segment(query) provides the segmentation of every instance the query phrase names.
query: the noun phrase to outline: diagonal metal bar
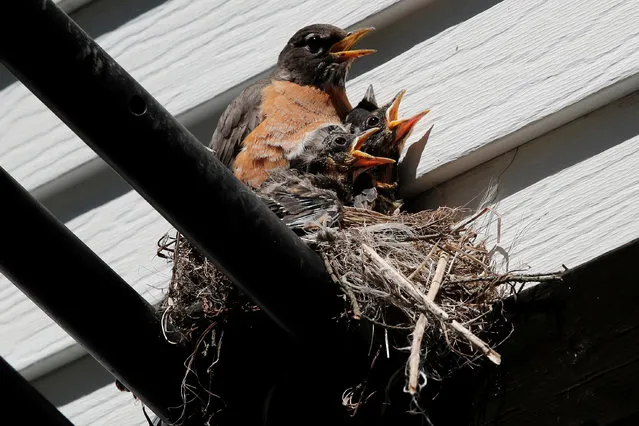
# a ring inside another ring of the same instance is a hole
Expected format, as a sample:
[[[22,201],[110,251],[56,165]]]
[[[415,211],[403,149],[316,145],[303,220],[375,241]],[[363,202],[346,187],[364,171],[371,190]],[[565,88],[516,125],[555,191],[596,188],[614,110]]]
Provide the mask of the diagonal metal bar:
[[[33,424],[57,426],[74,426],[66,417],[11,366],[7,361],[0,357],[0,398],[3,408],[3,417],[7,419],[19,419],[20,424]]]
[[[163,337],[159,320],[152,306],[12,178],[4,169],[0,168],[0,192],[4,204],[0,212],[0,220],[7,225],[3,230],[3,242],[0,246],[0,271],[89,352],[101,364],[157,414],[167,421],[179,418],[182,401],[180,390],[185,371],[184,362],[187,356],[179,347],[169,344]]]
[[[60,9],[50,0],[21,0],[3,3],[0,9],[0,58],[10,71],[172,224],[251,297],[283,328],[299,338],[314,336],[318,333],[333,333],[333,317],[340,312],[341,306],[320,258],[291,231],[247,188],[194,137],[112,58]]]

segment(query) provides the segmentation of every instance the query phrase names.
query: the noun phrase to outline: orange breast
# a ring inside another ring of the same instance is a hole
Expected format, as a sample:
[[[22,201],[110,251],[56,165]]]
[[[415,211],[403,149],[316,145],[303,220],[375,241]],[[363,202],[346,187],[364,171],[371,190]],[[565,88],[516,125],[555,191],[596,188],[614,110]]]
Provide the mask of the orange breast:
[[[257,187],[267,178],[270,170],[281,167],[288,167],[289,163],[285,157],[297,149],[308,133],[328,124],[337,124],[341,123],[330,95],[318,89],[308,86],[300,86],[290,82],[275,81],[265,88],[262,93],[263,97],[262,111],[263,121],[242,141],[243,148],[234,161],[233,168],[236,177],[251,186]]]

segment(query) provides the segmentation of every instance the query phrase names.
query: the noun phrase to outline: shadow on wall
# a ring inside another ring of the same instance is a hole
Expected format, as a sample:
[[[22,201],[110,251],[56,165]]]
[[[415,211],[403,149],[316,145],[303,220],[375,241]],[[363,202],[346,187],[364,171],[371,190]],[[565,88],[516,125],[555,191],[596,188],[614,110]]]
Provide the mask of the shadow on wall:
[[[84,178],[76,185],[66,188],[47,197],[37,197],[42,204],[62,222],[66,223],[73,219],[94,208],[104,204],[125,194],[132,190],[131,186],[100,158],[92,160],[84,168],[88,170]]]
[[[93,358],[89,355],[85,355],[77,360],[38,379],[32,383],[36,389],[46,397],[55,407],[60,407],[79,399],[107,385],[111,385],[116,389],[113,376],[108,372]]]
[[[381,25],[377,22],[387,21],[383,15],[393,13],[394,8],[401,9],[406,0],[380,13],[358,25],[371,25],[377,27],[375,31],[366,36],[365,43],[367,48],[378,49],[375,54],[363,58],[354,63],[349,76],[354,78],[380,65],[405,52],[420,43],[485,11],[502,2],[504,0],[434,0],[422,2],[424,5],[416,10],[410,10],[393,19],[388,19],[392,23],[388,25]]]

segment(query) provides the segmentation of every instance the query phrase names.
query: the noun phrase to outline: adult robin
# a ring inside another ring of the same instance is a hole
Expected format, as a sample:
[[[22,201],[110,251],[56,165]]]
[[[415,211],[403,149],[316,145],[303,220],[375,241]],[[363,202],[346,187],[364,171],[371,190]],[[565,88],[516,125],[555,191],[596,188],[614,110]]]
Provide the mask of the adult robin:
[[[376,166],[394,163],[392,159],[370,155],[359,150],[363,145],[379,128],[373,128],[358,134],[353,134],[338,125],[323,130],[325,137],[321,148],[291,168],[275,169],[256,191],[257,195],[293,230],[300,233],[318,229],[320,223],[332,228],[339,219],[344,205],[352,204],[353,197],[352,184],[357,175]]]
[[[364,131],[373,127],[382,128],[373,137],[369,138],[362,148],[363,151],[375,156],[387,157],[394,159],[395,163],[373,169],[362,175],[355,184],[355,190],[358,194],[356,203],[358,207],[371,208],[388,214],[402,204],[396,202],[397,180],[397,164],[406,140],[419,120],[425,116],[430,110],[425,110],[408,118],[398,119],[398,113],[400,104],[406,90],[400,91],[394,98],[380,107],[377,103],[372,84],[367,89],[364,97],[354,109],[348,113],[344,121],[354,131]]]
[[[252,187],[258,187],[273,169],[285,167],[304,150],[305,144],[315,137],[315,133],[322,127],[341,124],[352,107],[345,93],[345,81],[353,61],[376,51],[368,49],[351,50],[354,44],[374,28],[364,28],[349,32],[334,26],[325,24],[313,24],[298,30],[290,39],[279,55],[276,68],[269,77],[258,81],[248,87],[229,105],[220,118],[209,146],[219,160],[231,168],[237,178]]]

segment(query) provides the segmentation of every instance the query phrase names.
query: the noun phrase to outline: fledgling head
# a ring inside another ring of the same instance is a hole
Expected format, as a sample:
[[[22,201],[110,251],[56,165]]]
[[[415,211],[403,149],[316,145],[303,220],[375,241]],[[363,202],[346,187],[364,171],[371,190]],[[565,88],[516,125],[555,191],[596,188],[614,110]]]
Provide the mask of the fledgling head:
[[[324,140],[323,147],[309,164],[307,169],[308,173],[322,174],[335,179],[346,182],[352,182],[359,174],[376,166],[395,163],[395,160],[379,156],[374,156],[364,152],[360,149],[369,140],[372,135],[379,131],[379,128],[373,128],[356,134],[352,133],[345,129],[337,127],[329,133]]]
[[[353,131],[358,132],[364,131],[374,127],[380,127],[380,131],[370,138],[362,148],[363,151],[375,156],[381,156],[391,158],[398,162],[405,141],[411,133],[416,123],[430,111],[424,111],[405,119],[398,119],[399,106],[406,90],[400,91],[391,101],[379,107],[375,99],[372,85],[370,85],[363,99],[345,118],[345,122]]]
[[[380,127],[380,134],[382,134],[386,126],[385,117],[385,111],[378,106],[375,96],[373,87],[371,83],[368,88],[363,98],[346,116],[344,121],[346,125],[350,127],[352,132],[355,133],[370,129],[376,127]]]
[[[313,24],[298,30],[289,40],[287,44],[280,53],[275,74],[276,78],[296,83],[302,85],[311,85],[322,89],[332,86],[343,87],[349,70],[354,60],[358,58],[376,52],[369,49],[350,50],[353,45],[374,28],[364,28],[348,32],[335,26],[326,24]]]

